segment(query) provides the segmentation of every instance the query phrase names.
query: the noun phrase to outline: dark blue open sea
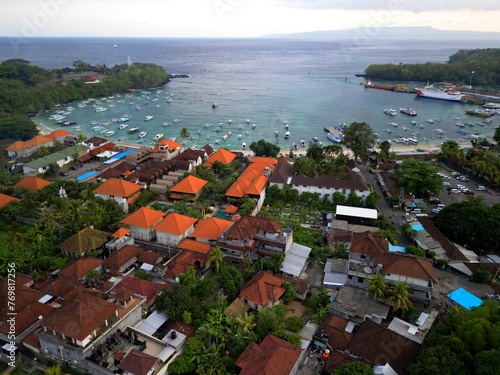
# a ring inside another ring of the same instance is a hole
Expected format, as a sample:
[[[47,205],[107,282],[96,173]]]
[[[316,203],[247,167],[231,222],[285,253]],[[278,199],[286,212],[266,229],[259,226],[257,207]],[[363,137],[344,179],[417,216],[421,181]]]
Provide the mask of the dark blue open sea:
[[[421,145],[436,145],[447,138],[460,140],[464,137],[457,132],[456,122],[477,122],[481,119],[466,117],[465,110],[475,106],[465,104],[418,98],[414,95],[363,88],[363,78],[354,77],[372,63],[410,63],[445,62],[450,55],[463,48],[500,47],[500,41],[386,40],[377,39],[365,41],[361,44],[349,39],[326,41],[306,41],[266,39],[180,39],[88,38],[33,38],[22,44],[11,45],[7,38],[0,38],[0,59],[21,58],[46,68],[70,67],[77,60],[110,66],[132,62],[146,62],[161,65],[170,73],[188,74],[189,78],[175,78],[157,94],[157,90],[149,90],[151,94],[138,93],[100,102],[108,111],[96,113],[90,104],[83,108],[77,108],[66,118],[77,122],[83,129],[75,132],[89,135],[98,134],[89,123],[93,120],[102,123],[129,113],[131,117],[129,128],[136,126],[148,132],[146,144],[152,144],[154,135],[161,132],[166,138],[179,137],[181,127],[185,127],[193,135],[201,133],[187,145],[198,146],[220,140],[220,145],[240,149],[243,142],[249,143],[262,138],[275,142],[275,132],[279,131],[278,142],[283,151],[289,149],[292,144],[315,136],[327,144],[324,126],[363,121],[369,123],[381,139],[393,139],[397,134],[406,137],[418,136]],[[411,107],[419,113],[415,119],[399,113],[394,117],[384,115],[383,108]],[[492,125],[467,127],[469,134],[490,136],[499,121],[495,118]],[[106,130],[117,130],[111,139],[128,136],[127,143],[136,143],[138,133],[129,135],[112,122]],[[48,119],[51,112],[37,117],[35,121],[55,129],[60,127]],[[285,120],[289,123],[290,139],[283,139]],[[436,127],[444,131],[444,138],[437,138]],[[431,118],[442,120],[431,125],[426,120]],[[225,124],[219,134],[215,129],[221,123]],[[222,136],[230,132],[232,136],[222,142]],[[145,123],[144,118],[150,114],[154,119]],[[399,123],[398,128],[388,125],[391,121]],[[215,101],[219,105],[215,110],[210,106]],[[410,120],[416,120],[417,126],[409,124]],[[144,109],[136,110],[134,105],[140,105]],[[213,125],[205,129],[205,124]]]

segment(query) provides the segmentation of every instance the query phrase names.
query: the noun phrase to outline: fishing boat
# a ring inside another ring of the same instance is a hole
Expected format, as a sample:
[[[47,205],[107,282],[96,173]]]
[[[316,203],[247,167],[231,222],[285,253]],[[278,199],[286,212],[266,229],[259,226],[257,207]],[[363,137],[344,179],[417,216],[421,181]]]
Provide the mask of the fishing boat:
[[[295,143],[293,143],[292,146],[293,150],[297,150],[298,149],[298,145]]]
[[[244,141],[242,144],[242,149],[245,150],[247,149],[247,145]]]
[[[139,138],[144,138],[147,134],[148,133],[144,131],[140,133]]]
[[[343,142],[343,138],[339,135],[336,135],[332,133],[328,133],[327,136],[328,139],[333,142],[337,143],[341,143]]]
[[[131,134],[139,131],[140,129],[138,127],[134,127],[130,129],[126,132],[129,134]]]
[[[153,141],[156,141],[164,137],[164,134],[159,133],[155,135],[153,139]]]
[[[129,138],[126,136],[121,136],[116,140],[120,142],[127,140]]]
[[[172,121],[175,123],[179,123],[180,121],[180,119],[177,119],[177,118]]]
[[[214,102],[213,102],[211,106],[213,107],[211,108],[215,108],[214,109],[218,107],[218,103]]]
[[[285,131],[284,138],[285,139],[289,139],[291,135],[289,131],[287,131],[286,133]]]
[[[145,117],[144,121],[147,122],[153,119],[155,117],[151,115],[149,115]]]
[[[209,123],[205,124],[204,126],[206,129],[211,127],[213,125]]]
[[[305,140],[300,140],[300,143],[301,147],[306,147],[306,143]]]
[[[389,126],[390,125],[394,127],[398,127],[400,125],[398,123],[394,122],[389,122]]]
[[[400,108],[400,112],[404,114],[406,114],[410,116],[416,116],[417,114],[418,113],[414,110],[410,108]]]
[[[396,110],[390,108],[388,109],[384,109],[384,113],[391,116],[396,116],[397,114]]]
[[[96,113],[104,112],[108,110],[108,108],[104,107],[96,107],[95,110]]]
[[[105,134],[106,137],[109,137],[115,134],[115,131],[111,130],[109,132],[108,130]]]
[[[119,129],[120,130],[122,130],[128,127],[128,124],[120,124]]]

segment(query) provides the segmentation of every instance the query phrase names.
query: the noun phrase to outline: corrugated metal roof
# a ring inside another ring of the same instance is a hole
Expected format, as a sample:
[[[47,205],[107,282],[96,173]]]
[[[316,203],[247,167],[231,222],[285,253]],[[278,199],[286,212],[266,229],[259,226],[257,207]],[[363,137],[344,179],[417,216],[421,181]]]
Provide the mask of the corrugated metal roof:
[[[340,215],[358,217],[370,219],[377,219],[378,215],[378,213],[376,209],[371,209],[363,208],[338,205],[336,211],[336,215]]]

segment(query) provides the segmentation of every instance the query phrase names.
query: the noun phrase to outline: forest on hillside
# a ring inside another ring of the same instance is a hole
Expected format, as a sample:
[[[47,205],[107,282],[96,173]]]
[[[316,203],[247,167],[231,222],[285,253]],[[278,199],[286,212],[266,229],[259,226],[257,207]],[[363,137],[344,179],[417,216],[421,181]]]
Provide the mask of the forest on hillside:
[[[398,64],[372,64],[366,68],[365,74],[368,78],[376,80],[393,81],[404,82],[402,81],[423,82],[451,82],[457,85],[470,85],[472,80],[473,88],[494,89],[500,89],[500,49],[496,48],[490,48],[486,49],[461,50],[449,57],[448,63],[437,63],[409,64],[402,63]]]

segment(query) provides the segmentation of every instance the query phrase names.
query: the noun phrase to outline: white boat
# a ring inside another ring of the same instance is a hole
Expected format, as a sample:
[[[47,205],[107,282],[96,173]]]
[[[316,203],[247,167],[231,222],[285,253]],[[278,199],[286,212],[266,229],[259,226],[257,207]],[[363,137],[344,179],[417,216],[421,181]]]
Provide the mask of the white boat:
[[[130,118],[129,116],[124,116],[120,118],[119,118],[118,122],[121,123],[128,122]]]
[[[139,131],[139,128],[138,127],[134,127],[130,129],[126,132],[129,134],[131,134]]]
[[[337,143],[341,143],[343,142],[343,138],[339,135],[336,135],[332,133],[328,133],[327,136],[328,139],[333,142]]]
[[[426,121],[431,124],[435,123],[434,122],[434,119],[427,119]]]
[[[492,109],[500,109],[500,103],[488,102],[484,104],[483,103],[483,108]]]
[[[284,138],[285,139],[289,139],[291,134],[290,133],[288,130],[286,133],[285,131]]]
[[[164,137],[164,134],[159,133],[155,135],[153,139],[155,141],[159,140],[159,139]]]
[[[242,149],[245,150],[247,149],[247,145],[244,141],[242,144]]]
[[[172,121],[175,123],[179,123],[180,121],[180,119],[177,119],[177,118]]]
[[[384,109],[384,113],[388,115],[394,116],[398,115],[397,114],[396,110],[390,108],[388,109]]]
[[[424,88],[415,88],[415,93],[416,91],[417,96],[425,98],[437,99],[451,101],[459,102],[459,101],[463,100],[464,94],[458,91],[452,86],[447,87],[443,89],[436,88],[431,85]]]
[[[108,130],[105,134],[105,136],[109,137],[115,134],[115,131],[111,130],[109,132]]]
[[[389,122],[389,126],[390,125],[394,127],[398,127],[400,125],[398,123],[394,122]]]
[[[234,121],[232,119],[228,119],[227,122],[229,124],[230,124]]]
[[[147,134],[148,133],[144,131],[140,133],[139,138],[144,138]]]
[[[293,150],[297,150],[298,149],[298,145],[295,143],[293,143],[292,146]]]
[[[94,131],[98,131],[103,129],[103,127],[101,126],[94,126],[93,129]]]
[[[108,108],[102,107],[96,107],[95,110],[95,112],[100,113],[98,112],[103,112],[108,110]]]
[[[154,116],[150,115],[148,116],[146,116],[144,120],[145,121],[147,122],[153,119]]]
[[[416,111],[410,108],[400,108],[400,112],[411,116],[415,116],[417,115]]]
[[[122,124],[119,126],[119,130],[122,130],[128,127],[128,124]]]
[[[306,143],[305,140],[300,140],[300,143],[301,147],[306,147]]]

